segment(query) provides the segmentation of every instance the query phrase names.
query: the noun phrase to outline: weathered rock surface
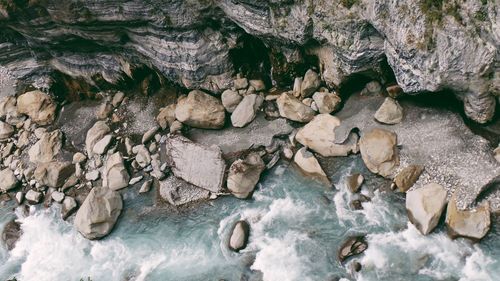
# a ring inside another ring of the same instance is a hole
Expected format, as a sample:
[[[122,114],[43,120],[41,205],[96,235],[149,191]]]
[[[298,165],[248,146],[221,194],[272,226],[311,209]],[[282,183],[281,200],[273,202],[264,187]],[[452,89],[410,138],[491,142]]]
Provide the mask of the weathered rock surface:
[[[400,123],[403,119],[403,109],[396,100],[393,99],[389,97],[387,97],[384,101],[382,105],[380,107],[376,112],[374,116],[375,119],[380,122],[384,124],[395,124]]]
[[[447,192],[441,185],[432,183],[421,188],[409,191],[406,195],[406,207],[409,219],[422,234],[427,235],[436,227],[447,202]]]
[[[228,89],[223,92],[221,96],[221,100],[224,107],[229,113],[232,113],[236,108],[243,98],[239,93],[230,89]]]
[[[54,157],[60,153],[62,147],[63,135],[60,130],[55,130],[51,132],[43,133],[40,139],[29,149],[28,154],[31,162],[36,163],[46,163],[55,160]]]
[[[288,119],[299,122],[308,122],[314,118],[315,112],[308,106],[304,104],[299,100],[292,96],[287,93],[283,93],[276,101],[280,115],[281,116]]]
[[[264,101],[262,97],[256,94],[251,94],[244,97],[243,99],[234,110],[231,116],[231,122],[234,127],[244,127],[255,119],[258,110],[261,106]]]
[[[61,187],[64,183],[75,171],[75,166],[70,162],[57,162],[53,161],[55,162],[40,163],[35,170],[34,175],[35,179],[42,185],[55,188]]]
[[[0,192],[6,192],[11,190],[12,189],[16,188],[19,182],[17,178],[15,176],[13,171],[8,168],[6,168],[0,171]]]
[[[27,115],[31,118],[32,121],[40,125],[46,125],[50,124],[54,121],[55,117],[56,109],[56,105],[48,95],[40,91],[36,90],[20,95],[17,99],[17,109],[19,113]]]
[[[229,242],[229,248],[234,251],[237,252],[245,248],[247,244],[250,232],[250,228],[249,224],[245,221],[238,221],[234,226],[231,232],[231,234]]]
[[[399,157],[397,145],[397,137],[395,133],[386,130],[384,129],[376,128],[366,133],[361,138],[359,144],[361,155],[364,162],[367,167],[371,172],[379,174],[382,176],[387,177],[391,176],[395,169],[399,164]]]
[[[471,210],[459,210],[457,207],[456,198],[454,195],[450,200],[448,204],[446,218],[446,224],[448,228],[448,233],[452,238],[461,237],[469,238],[476,241],[482,239],[489,231],[491,224],[489,204],[484,204]]]
[[[114,226],[123,208],[123,202],[120,194],[105,187],[95,187],[90,192],[78,210],[75,217],[74,224],[76,228],[82,235],[88,239],[99,239],[109,234]]]
[[[242,199],[248,198],[254,189],[260,178],[261,174],[265,168],[265,165],[262,159],[258,153],[252,152],[243,159],[239,159],[232,163],[230,167],[227,182],[227,187],[230,192],[236,197]]]
[[[189,93],[188,96],[179,101],[175,109],[175,115],[176,119],[185,124],[195,128],[218,129],[224,127],[225,117],[225,110],[220,100],[208,94],[198,90],[194,90]]]
[[[118,190],[127,187],[130,179],[130,176],[124,164],[123,159],[120,153],[116,152],[108,157],[106,163],[104,177],[103,179],[106,187],[112,190]]]
[[[207,147],[193,142],[183,136],[175,135],[170,135],[167,139],[165,144],[167,153],[166,157],[174,175],[190,183],[215,193],[220,192],[223,186],[224,176],[226,165],[222,157],[221,150],[217,147]]]
[[[307,151],[306,146],[297,151],[294,157],[294,161],[301,170],[305,173],[322,181],[326,183],[330,182],[325,172],[324,172],[315,156],[311,152]]]
[[[331,113],[339,108],[341,102],[341,98],[336,94],[335,93],[321,92],[317,92],[313,94],[313,99],[318,109],[319,113],[324,113],[328,114]]]
[[[210,193],[208,190],[198,187],[183,180],[174,176],[170,176],[164,180],[160,181],[159,192],[160,196],[165,200],[172,205],[176,206],[180,206],[186,204],[209,199],[210,197]]]
[[[396,176],[394,180],[394,184],[396,185],[398,191],[401,192],[405,192],[410,189],[413,185],[418,179],[424,170],[424,167],[419,165],[409,165],[399,172]]]

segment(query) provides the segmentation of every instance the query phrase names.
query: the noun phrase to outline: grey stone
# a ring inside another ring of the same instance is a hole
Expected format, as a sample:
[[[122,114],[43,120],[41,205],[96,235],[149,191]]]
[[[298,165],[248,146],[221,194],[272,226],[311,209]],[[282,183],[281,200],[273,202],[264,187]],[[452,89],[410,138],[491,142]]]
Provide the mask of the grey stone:
[[[93,150],[92,148],[93,153],[100,155],[105,154],[109,147],[113,139],[113,136],[108,134],[108,135],[105,136],[94,145]]]
[[[66,196],[63,201],[61,211],[62,217],[64,220],[66,219],[76,210],[78,206],[76,200],[72,197]]]
[[[30,148],[28,152],[29,156],[31,162],[36,163],[44,163],[53,161],[55,156],[59,154],[61,150],[62,146],[62,142],[63,136],[61,130],[55,130],[49,133],[43,133],[38,141]]]
[[[200,188],[181,179],[174,176],[171,176],[166,179],[160,181],[159,192],[160,196],[170,204],[175,206],[179,206],[195,202],[209,199],[210,193],[207,189]]]
[[[234,127],[244,127],[255,119],[256,114],[263,102],[263,98],[255,94],[251,94],[244,97],[242,101],[241,101],[233,112],[231,116],[231,122]]]
[[[130,179],[130,175],[125,167],[122,156],[118,151],[108,157],[105,168],[105,172],[103,176],[104,185],[108,188],[115,191],[123,188],[127,187]]]
[[[36,204],[40,203],[43,197],[43,194],[40,192],[36,191],[32,189],[31,189],[26,193],[25,198],[28,202],[30,204]]]
[[[439,184],[432,183],[420,188],[409,191],[406,195],[406,207],[409,219],[422,234],[427,235],[436,227],[447,202],[447,191]]]
[[[336,94],[335,93],[321,92],[316,92],[313,96],[314,102],[316,105],[319,113],[327,113],[327,114],[331,113],[339,108],[341,102],[341,98]]]
[[[234,226],[231,232],[231,235],[229,241],[229,248],[234,251],[237,252],[245,248],[248,242],[248,240],[250,232],[250,228],[249,224],[245,221],[238,221]]]
[[[70,162],[48,162],[46,163],[42,163],[38,165],[34,173],[34,177],[41,185],[45,185],[54,188],[61,187],[65,182],[75,171],[75,165]]]
[[[15,176],[13,171],[8,168],[6,168],[0,171],[0,191],[3,192],[7,192],[17,187],[19,183],[18,179]]]
[[[110,129],[108,125],[103,121],[97,121],[91,128],[87,133],[85,142],[87,153],[89,156],[93,155],[93,149],[94,145],[110,132]]]
[[[243,98],[239,93],[230,89],[228,89],[223,92],[221,96],[221,100],[224,107],[229,113],[232,113],[236,108]]]
[[[254,189],[260,178],[261,174],[265,168],[265,164],[258,153],[252,152],[245,157],[245,159],[239,159],[232,163],[230,167],[227,182],[227,186],[229,191],[236,197],[242,199],[248,198],[248,197]]]
[[[301,85],[301,95],[303,98],[311,96],[319,87],[321,83],[321,81],[317,73],[313,70],[309,69],[305,74],[303,81]]]

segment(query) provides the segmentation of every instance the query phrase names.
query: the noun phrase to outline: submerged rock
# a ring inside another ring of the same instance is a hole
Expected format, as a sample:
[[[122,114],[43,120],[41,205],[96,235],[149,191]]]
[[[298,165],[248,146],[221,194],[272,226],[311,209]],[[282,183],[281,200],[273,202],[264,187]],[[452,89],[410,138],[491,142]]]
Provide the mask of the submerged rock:
[[[17,187],[19,183],[18,179],[15,176],[13,171],[8,168],[6,168],[0,171],[0,192],[7,192]]]
[[[298,150],[294,157],[294,161],[301,170],[307,174],[320,180],[326,183],[330,183],[330,182],[326,174],[321,167],[318,161],[311,152],[307,151],[307,147],[303,147],[299,150]]]
[[[122,210],[123,206],[121,195],[119,193],[104,187],[95,187],[89,193],[76,214],[74,224],[77,230],[87,239],[99,239],[109,234],[114,226]]]
[[[187,97],[180,100],[177,105],[175,111],[176,119],[185,124],[196,128],[215,129],[219,129],[223,127],[225,122],[225,110],[220,100],[201,91],[197,90],[194,90],[189,93]]]
[[[13,219],[7,223],[4,227],[2,231],[1,238],[6,247],[9,251],[13,249],[14,248],[17,241],[18,241],[22,234],[21,228],[19,223]]]
[[[424,169],[424,167],[419,165],[409,165],[402,170],[398,173],[394,180],[394,184],[395,184],[399,192],[405,192],[410,189],[413,185],[418,179],[422,173]]]
[[[263,102],[263,98],[261,96],[254,94],[249,95],[245,96],[232,113],[231,118],[232,125],[235,127],[244,127],[255,119],[257,112],[261,106]]]
[[[470,210],[459,210],[457,207],[456,198],[454,195],[450,200],[448,204],[446,218],[446,224],[448,228],[448,233],[452,238],[463,237],[471,239],[476,241],[482,239],[489,231],[491,224],[489,205],[487,203]]]
[[[382,105],[380,107],[376,112],[374,116],[375,119],[381,123],[386,124],[396,124],[401,122],[403,118],[403,109],[396,100],[393,99],[389,97],[387,97],[384,101]]]
[[[234,226],[231,232],[231,234],[229,242],[229,248],[234,251],[237,252],[245,248],[247,244],[250,232],[250,228],[249,224],[245,221],[238,221]]]
[[[259,154],[255,152],[251,152],[245,159],[239,159],[232,163],[230,167],[227,182],[227,186],[229,190],[235,197],[243,199],[248,198],[248,197],[254,189],[260,178],[261,174],[265,168],[265,165]]]
[[[48,95],[38,90],[36,90],[20,95],[17,99],[17,109],[19,113],[27,115],[31,118],[32,121],[40,125],[46,125],[50,124],[54,121],[55,117],[56,109],[56,105]]]
[[[374,173],[379,174],[384,177],[389,177],[394,171],[399,164],[399,155],[397,145],[397,137],[395,133],[386,130],[384,129],[376,128],[364,134],[361,138],[359,143],[362,159],[369,170]]]
[[[308,106],[304,104],[300,101],[287,93],[284,93],[276,100],[280,116],[294,121],[301,122],[308,122],[313,119],[314,115],[315,115],[315,111]]]
[[[406,197],[406,207],[409,219],[422,234],[426,235],[430,233],[437,225],[447,201],[447,192],[440,184],[431,183],[421,188],[407,192]]]
[[[356,255],[363,253],[368,247],[368,245],[366,241],[364,236],[354,236],[356,237],[351,237],[346,240],[341,246],[338,252],[337,256],[340,262],[343,262],[349,258]]]

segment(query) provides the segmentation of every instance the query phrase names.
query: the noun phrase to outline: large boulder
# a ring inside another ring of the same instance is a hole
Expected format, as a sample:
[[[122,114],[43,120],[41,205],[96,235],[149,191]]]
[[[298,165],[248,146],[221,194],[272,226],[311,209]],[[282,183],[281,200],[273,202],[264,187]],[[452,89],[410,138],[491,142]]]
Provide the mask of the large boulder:
[[[488,232],[491,225],[489,204],[483,204],[471,210],[461,210],[457,208],[456,196],[453,196],[450,200],[448,204],[446,218],[446,224],[448,228],[448,233],[452,238],[463,237],[477,241],[483,238]]]
[[[8,168],[6,168],[0,171],[0,192],[6,192],[17,187],[19,182],[17,178],[15,176],[13,171]]]
[[[4,140],[9,138],[10,137],[14,134],[14,127],[9,124],[2,121],[0,121],[0,140]]]
[[[55,131],[43,133],[40,139],[29,149],[28,153],[30,161],[34,163],[45,163],[53,161],[55,156],[60,153],[62,147],[63,137],[63,133],[59,130],[53,130]]]
[[[230,89],[228,89],[223,92],[221,96],[221,100],[224,107],[229,113],[232,113],[236,108],[239,104],[243,98],[239,93]]]
[[[303,147],[299,150],[298,150],[294,157],[294,161],[301,170],[308,175],[316,178],[326,183],[329,183],[329,180],[326,174],[321,167],[318,161],[312,153],[308,151],[306,147]]]
[[[164,180],[160,181],[159,190],[159,194],[161,198],[165,200],[172,205],[179,206],[199,201],[206,200],[210,198],[210,193],[208,190],[198,187],[183,180],[174,176],[170,176]]]
[[[251,193],[254,189],[260,178],[261,173],[265,169],[265,165],[262,159],[258,153],[252,152],[245,157],[245,159],[239,159],[232,163],[230,167],[227,182],[227,186],[229,190],[235,197],[243,199],[247,198]]]
[[[234,127],[243,127],[253,121],[256,116],[257,111],[258,111],[262,104],[264,99],[260,96],[256,94],[251,94],[244,97],[242,101],[241,101],[233,112],[231,116],[231,122]]]
[[[334,93],[324,92],[317,92],[313,94],[313,99],[317,106],[319,113],[324,113],[328,114],[338,109],[340,105],[341,101],[341,99],[338,95]]]
[[[319,87],[321,85],[321,81],[318,74],[314,71],[310,69],[305,73],[301,86],[301,96],[304,98],[311,96]]]
[[[308,122],[313,119],[316,112],[296,98],[287,93],[282,93],[276,102],[277,102],[278,109],[280,116],[294,121],[301,122]]]
[[[178,135],[169,135],[166,141],[166,149],[161,151],[169,152],[165,155],[174,175],[190,183],[215,193],[219,193],[222,189],[226,165],[219,147],[213,146],[209,147],[197,144],[182,136]]]
[[[7,250],[12,250],[15,246],[16,243],[21,236],[22,232],[21,229],[20,224],[13,219],[7,223],[4,227],[2,231],[1,238],[2,242],[6,245]]]
[[[430,183],[421,188],[407,192],[406,197],[406,208],[409,219],[421,233],[425,235],[430,233],[437,225],[447,201],[447,192],[440,184]]]
[[[58,162],[54,161],[52,162],[42,163],[38,164],[38,165],[34,172],[34,176],[39,184],[44,185],[55,188],[61,187],[65,182],[75,171],[75,166],[70,162]]]
[[[410,189],[413,185],[418,179],[422,173],[424,169],[424,167],[419,165],[409,165],[399,172],[396,176],[394,180],[394,183],[396,187],[399,192],[405,192]]]
[[[379,122],[385,124],[396,124],[401,122],[403,118],[403,109],[396,100],[392,99],[394,98],[387,97],[382,104],[373,117]]]
[[[370,171],[385,177],[391,176],[395,169],[399,164],[399,155],[397,145],[397,135],[394,133],[384,129],[376,128],[362,135],[359,145],[362,158],[365,164]]]
[[[176,119],[183,123],[192,127],[210,129],[218,129],[224,127],[225,117],[225,111],[221,101],[214,97],[199,90],[194,90],[189,93],[187,97],[180,100],[177,105],[175,111],[175,115]]]
[[[103,121],[97,121],[89,130],[87,133],[85,142],[87,153],[89,156],[93,155],[93,149],[96,143],[98,142],[111,131],[111,130],[107,124]]]
[[[50,96],[38,90],[36,90],[20,95],[17,99],[17,109],[19,113],[27,115],[31,118],[32,121],[40,125],[46,125],[50,124],[54,121],[55,117],[56,109],[56,105],[53,101]]]
[[[249,235],[250,231],[250,227],[248,223],[245,221],[238,221],[234,226],[231,232],[231,234],[229,242],[229,248],[234,251],[237,252],[245,248],[248,242]]]
[[[122,210],[123,206],[121,195],[117,192],[104,187],[95,187],[89,193],[76,214],[74,222],[75,227],[82,235],[88,239],[99,239],[109,234],[114,226]]]
[[[123,188],[127,187],[130,180],[130,176],[124,164],[123,159],[120,153],[116,152],[108,157],[105,167],[104,179],[104,185],[110,189],[115,191]]]
[[[298,142],[325,157],[332,156],[345,156],[352,152],[357,152],[358,148],[357,143],[358,138],[356,134],[352,133],[346,141],[342,144],[335,144],[335,128],[340,125],[341,121],[336,117],[326,114],[320,114],[298,131],[295,138]]]

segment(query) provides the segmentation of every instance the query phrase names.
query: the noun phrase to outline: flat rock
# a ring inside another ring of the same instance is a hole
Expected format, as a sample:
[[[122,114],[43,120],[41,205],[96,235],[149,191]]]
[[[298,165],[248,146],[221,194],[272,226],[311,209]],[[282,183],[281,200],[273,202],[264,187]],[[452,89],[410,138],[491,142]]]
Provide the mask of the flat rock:
[[[198,187],[183,180],[174,176],[171,176],[163,180],[160,181],[159,192],[160,196],[170,204],[174,206],[179,206],[194,202],[206,200],[210,198],[210,193],[208,190]],[[141,193],[147,192],[145,186],[144,190],[141,186]]]
[[[303,147],[299,150],[298,150],[294,157],[294,162],[302,171],[308,175],[316,178],[326,183],[330,183],[330,182],[326,174],[323,170],[315,156],[311,152],[307,151],[307,147]]]
[[[253,191],[260,178],[261,174],[265,168],[265,164],[259,154],[255,152],[252,152],[243,159],[239,159],[233,162],[230,167],[227,182],[227,187],[230,192],[236,197],[242,199],[248,198]]]
[[[457,207],[456,198],[454,195],[450,200],[448,204],[446,218],[446,223],[449,235],[453,238],[462,237],[468,238],[476,241],[482,239],[488,232],[491,225],[490,212],[490,208],[489,204],[483,204],[473,209],[467,210],[459,210]]]
[[[248,242],[248,240],[250,232],[250,227],[247,221],[238,221],[233,227],[229,241],[229,248],[234,251],[237,252],[245,248]]]
[[[406,197],[406,207],[409,219],[422,234],[427,235],[436,227],[447,202],[447,191],[439,184],[432,183],[423,187],[407,192]]]
[[[50,124],[54,121],[56,112],[56,105],[53,101],[50,96],[38,90],[36,90],[20,95],[17,99],[17,109],[19,113],[27,115],[31,118],[32,121],[40,125],[46,125]]]
[[[384,101],[382,105],[380,107],[376,112],[374,116],[375,119],[381,123],[386,124],[395,124],[400,123],[403,119],[403,109],[396,100],[392,99],[394,98],[387,97]]]
[[[263,98],[261,96],[254,94],[249,95],[245,96],[232,113],[231,118],[232,125],[235,127],[244,127],[255,119],[257,112],[261,106],[263,102]]]
[[[374,173],[379,174],[384,177],[388,177],[391,176],[395,169],[399,164],[399,157],[397,145],[397,135],[394,133],[384,129],[376,128],[362,135],[359,144],[360,150],[363,161],[369,170]]]
[[[280,116],[289,119],[293,121],[305,123],[313,119],[314,115],[317,113],[308,106],[302,103],[301,101],[287,93],[282,93],[278,99],[276,100]]]
[[[177,105],[175,112],[176,119],[185,124],[195,128],[216,129],[223,128],[225,121],[225,111],[221,101],[214,97],[199,90],[194,90],[189,93],[187,97],[180,100]]]

